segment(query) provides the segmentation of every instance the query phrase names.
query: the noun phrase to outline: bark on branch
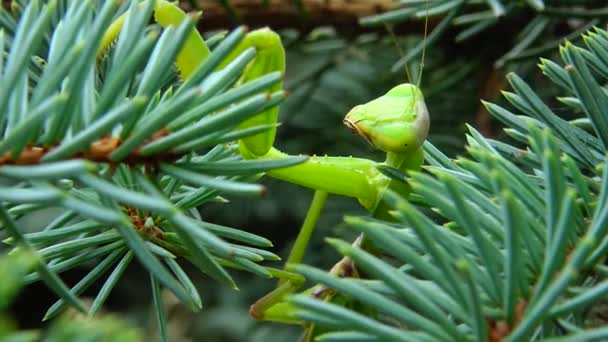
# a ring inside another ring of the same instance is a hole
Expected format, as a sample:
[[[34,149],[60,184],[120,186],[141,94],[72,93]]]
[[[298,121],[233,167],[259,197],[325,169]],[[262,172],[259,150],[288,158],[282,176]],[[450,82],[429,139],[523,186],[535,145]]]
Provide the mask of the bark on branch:
[[[389,0],[303,0],[299,1],[289,0],[269,0],[267,7],[262,0],[230,0],[230,10],[222,5],[222,1],[212,0],[196,0],[195,2],[199,8],[203,10],[202,29],[207,30],[218,28],[225,28],[240,22],[254,27],[270,25],[274,28],[295,28],[306,29],[326,25],[342,27],[357,27],[358,18],[384,12],[394,7],[396,2]],[[181,1],[185,9],[192,10],[187,1]],[[301,2],[301,8],[295,3]]]

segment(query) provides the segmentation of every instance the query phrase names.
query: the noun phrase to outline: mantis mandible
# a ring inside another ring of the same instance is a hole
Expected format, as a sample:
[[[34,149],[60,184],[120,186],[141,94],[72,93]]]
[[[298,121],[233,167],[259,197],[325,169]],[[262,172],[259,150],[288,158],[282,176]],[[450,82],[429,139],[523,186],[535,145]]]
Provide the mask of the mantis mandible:
[[[395,86],[381,97],[355,107],[344,117],[344,124],[375,148],[386,152],[386,161],[380,162],[354,157],[312,156],[302,164],[268,171],[268,176],[316,190],[312,203],[286,264],[300,263],[318,217],[328,195],[333,194],[354,197],[376,218],[391,219],[388,206],[382,200],[383,192],[389,189],[405,196],[411,191],[406,184],[392,179],[381,172],[378,167],[388,166],[402,172],[420,169],[423,161],[422,145],[428,134],[430,121],[423,95],[418,85],[406,83]],[[285,54],[279,35],[267,28],[250,31],[236,48],[218,68],[220,69],[247,48],[254,47],[257,52],[256,57],[247,67],[238,82],[244,83],[271,72],[285,70]],[[289,272],[280,272],[279,287],[251,306],[250,313],[258,319],[286,322],[295,322],[288,304],[282,300],[295,291],[304,283],[303,277]],[[209,54],[209,49],[199,32],[193,30],[175,61],[181,80],[186,81],[204,63]],[[279,159],[290,156],[273,147],[276,130],[274,125],[272,128],[239,141],[239,152],[244,159]],[[165,0],[156,0],[154,7],[154,18],[163,27],[178,25],[188,17],[179,7]],[[276,124],[278,117],[278,107],[273,107],[241,123],[240,128]],[[108,28],[97,56],[104,54],[118,36],[125,21],[125,13]],[[349,260],[343,259],[332,268],[331,272],[340,276],[356,276],[356,270]],[[311,294],[327,300],[334,300],[331,291],[317,287],[308,290]],[[282,83],[272,85],[272,90],[281,89]],[[364,245],[364,240],[361,236],[355,243]]]

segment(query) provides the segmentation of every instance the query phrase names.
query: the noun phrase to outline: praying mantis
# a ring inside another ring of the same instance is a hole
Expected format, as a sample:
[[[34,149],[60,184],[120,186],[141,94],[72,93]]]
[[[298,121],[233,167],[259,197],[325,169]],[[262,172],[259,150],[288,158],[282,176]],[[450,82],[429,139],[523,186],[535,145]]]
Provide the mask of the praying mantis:
[[[387,153],[383,162],[349,156],[311,156],[302,164],[268,171],[265,175],[287,182],[313,189],[315,193],[308,213],[286,264],[297,263],[301,261],[318,217],[329,194],[353,197],[376,218],[391,219],[389,206],[383,201],[383,193],[389,189],[406,197],[410,190],[407,184],[386,175],[380,170],[387,167],[403,172],[420,169],[423,161],[422,145],[428,134],[430,120],[422,92],[417,84],[404,83],[396,86],[383,95],[369,102],[354,107],[344,118],[344,124],[374,147]],[[236,48],[218,68],[220,69],[245,50],[251,47],[256,48],[256,57],[247,67],[237,83],[242,84],[271,72],[285,71],[285,53],[278,34],[267,28],[250,31]],[[243,159],[279,159],[290,157],[274,147],[278,110],[275,106],[241,123],[240,128],[269,125],[269,130],[238,140],[238,150]],[[285,298],[304,284],[303,277],[287,271],[281,273],[281,279],[276,289],[251,306],[250,314],[257,319],[297,323]],[[209,49],[199,32],[193,30],[175,61],[181,79],[185,82],[205,61],[209,54]],[[157,0],[154,5],[154,19],[163,27],[177,25],[188,17],[178,6],[165,0]],[[98,55],[103,54],[117,38],[124,23],[126,14],[122,15],[108,29],[103,39]],[[340,276],[357,276],[356,269],[348,259],[343,259],[334,266],[330,272]],[[314,286],[306,292],[325,300],[337,300],[331,290]],[[365,237],[359,237],[354,244],[365,247]],[[271,90],[279,90],[283,85],[279,83],[272,86]]]

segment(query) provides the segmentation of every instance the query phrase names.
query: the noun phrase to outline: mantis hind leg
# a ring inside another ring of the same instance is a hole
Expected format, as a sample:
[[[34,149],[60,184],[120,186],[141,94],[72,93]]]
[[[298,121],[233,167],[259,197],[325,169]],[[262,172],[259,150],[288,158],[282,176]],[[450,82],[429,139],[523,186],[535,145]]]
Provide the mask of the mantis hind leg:
[[[328,195],[327,191],[317,190],[314,195],[304,221],[297,236],[285,265],[300,263],[302,260],[319,217],[327,199]],[[278,284],[281,285],[285,283],[285,281],[281,279]]]
[[[249,312],[252,317],[259,320],[263,320],[278,321],[288,323],[295,323],[291,313],[292,306],[284,302],[284,298],[298,290],[303,283],[297,283],[289,279],[284,278],[280,278],[277,288],[272,291],[251,305]],[[300,263],[304,256],[319,217],[328,197],[328,192],[320,190],[316,190],[307,213],[304,221],[300,229],[285,265]]]

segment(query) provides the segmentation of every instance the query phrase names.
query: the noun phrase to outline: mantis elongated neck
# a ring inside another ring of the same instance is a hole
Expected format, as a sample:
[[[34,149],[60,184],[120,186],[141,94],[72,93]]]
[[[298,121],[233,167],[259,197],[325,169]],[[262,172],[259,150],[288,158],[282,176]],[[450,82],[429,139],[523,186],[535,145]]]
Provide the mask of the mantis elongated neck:
[[[387,152],[385,164],[398,170],[404,172],[411,170],[419,170],[423,162],[424,155],[421,147],[416,150],[408,153],[401,153]],[[390,221],[395,220],[389,212],[392,208],[379,197],[375,206],[371,211],[373,217]],[[386,185],[386,189],[392,190],[405,196],[411,191],[411,187],[409,185],[397,180],[390,180]]]
[[[419,170],[422,164],[424,156],[422,148],[419,148],[413,152],[401,153],[387,152],[385,164],[394,168],[400,171],[404,172],[408,170]]]

